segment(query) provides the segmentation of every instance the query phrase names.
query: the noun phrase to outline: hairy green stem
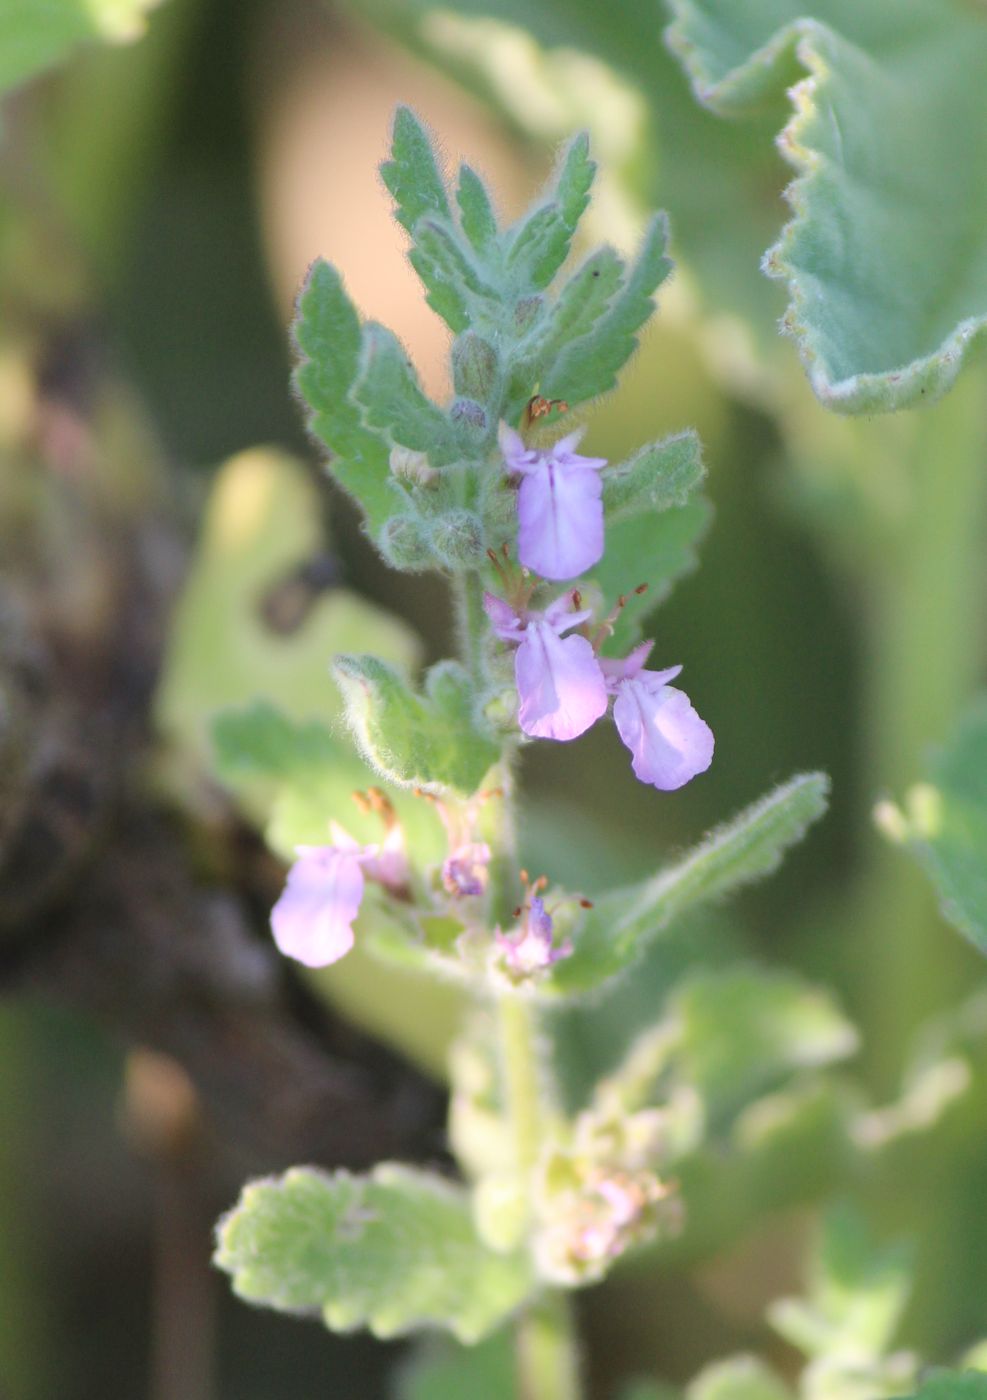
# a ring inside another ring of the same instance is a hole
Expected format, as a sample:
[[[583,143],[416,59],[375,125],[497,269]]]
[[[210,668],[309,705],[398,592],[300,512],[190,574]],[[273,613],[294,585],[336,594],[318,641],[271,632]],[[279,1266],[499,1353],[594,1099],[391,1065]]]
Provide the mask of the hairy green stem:
[[[549,1106],[540,1072],[542,1056],[538,1041],[537,1008],[532,1001],[510,992],[497,997],[496,1010],[503,1095],[514,1144],[516,1167],[520,1176],[529,1180],[538,1160]],[[569,1299],[563,1292],[550,1289],[524,1310],[517,1321],[518,1400],[579,1400],[582,1394],[578,1360],[578,1348]],[[485,834],[492,849],[488,906],[490,920],[508,927],[519,892],[514,812],[513,746],[506,743],[497,779],[498,795],[487,802]],[[458,575],[454,585],[461,658],[479,688],[485,683],[483,652],[487,624],[482,602],[482,584],[478,574]]]

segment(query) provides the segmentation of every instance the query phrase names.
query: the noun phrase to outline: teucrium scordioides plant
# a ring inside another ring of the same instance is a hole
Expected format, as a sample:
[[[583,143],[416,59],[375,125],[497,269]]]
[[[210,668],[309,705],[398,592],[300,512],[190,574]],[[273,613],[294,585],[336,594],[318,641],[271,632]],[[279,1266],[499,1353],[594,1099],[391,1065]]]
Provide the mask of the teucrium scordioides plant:
[[[357,802],[378,824],[378,840],[358,840],[346,830],[346,812],[327,810],[325,843],[299,847],[271,921],[280,951],[312,967],[336,963],[358,940],[373,955],[459,984],[476,1008],[454,1057],[452,1143],[468,1183],[458,1186],[432,1173],[385,1163],[365,1177],[303,1169],[251,1185],[221,1226],[217,1258],[242,1296],[283,1309],[316,1309],[338,1330],[365,1325],[382,1337],[437,1326],[470,1343],[518,1316],[523,1394],[547,1399],[580,1393],[564,1290],[599,1279],[630,1246],[676,1229],[683,1208],[670,1167],[704,1131],[695,1091],[668,1090],[682,1029],[674,1017],[651,1032],[576,1114],[567,1113],[553,1087],[548,1009],[604,993],[686,909],[768,871],[826,804],[820,775],[794,778],[651,879],[591,902],[526,871],[514,838],[514,771],[521,746],[531,740],[570,744],[610,711],[638,780],[668,792],[710,767],[714,736],[675,681],[681,666],[648,667],[652,643],[639,637],[641,615],[692,562],[692,547],[706,524],[699,442],[690,431],[641,449],[621,465],[581,454],[574,409],[612,388],[669,270],[664,216],[652,219],[632,265],[604,246],[552,286],[567,260],[595,173],[583,135],[568,143],[546,194],[512,227],[499,227],[484,183],[464,165],[452,201],[422,126],[403,108],[395,120],[392,156],[382,170],[430,304],[452,330],[452,402],[442,409],[424,396],[401,345],[384,326],[360,323],[334,268],[316,261],[298,300],[296,386],[334,478],[361,506],[366,529],[391,568],[444,573],[456,598],[460,656],[431,667],[418,687],[375,656],[342,654],[332,660],[352,737],[371,774]],[[408,804],[430,812],[442,849],[421,841]],[[821,1058],[847,1053],[838,1036]]]

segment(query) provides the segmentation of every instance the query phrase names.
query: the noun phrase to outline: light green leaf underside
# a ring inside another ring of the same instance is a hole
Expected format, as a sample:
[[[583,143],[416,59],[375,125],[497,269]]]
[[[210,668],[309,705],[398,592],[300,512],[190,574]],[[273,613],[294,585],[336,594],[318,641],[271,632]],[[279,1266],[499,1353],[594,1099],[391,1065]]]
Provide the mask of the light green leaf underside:
[[[667,0],[675,20],[668,33],[702,103],[724,116],[742,116],[757,109],[803,75],[791,94],[794,114],[778,139],[780,151],[798,173],[787,193],[794,215],[764,259],[766,272],[787,282],[791,302],[782,325],[794,337],[814,391],[826,406],[847,413],[892,410],[930,401],[951,386],[972,343],[987,327],[987,188],[981,176],[987,162],[987,16],[957,1],[901,0],[893,5],[865,5],[856,0],[817,0],[810,18],[795,0],[764,0],[739,6],[730,0]]]
[[[236,1208],[220,1223],[215,1261],[232,1276],[234,1291],[245,1300],[290,1312],[320,1311],[331,1330],[350,1331],[364,1326],[383,1339],[425,1328],[446,1328],[465,1344],[483,1338],[523,1302],[533,1286],[528,1263],[523,1256],[495,1254],[487,1249],[476,1234],[466,1193],[433,1174],[385,1163],[361,1178],[342,1171],[329,1175],[310,1168],[295,1168],[279,1179],[263,1180],[247,1185]]]
[[[791,1391],[772,1370],[757,1358],[750,1356],[737,1356],[713,1363],[702,1371],[689,1385],[686,1392],[686,1400],[790,1400]]]
[[[987,954],[987,698],[970,712],[932,765],[930,784],[917,789],[913,797],[910,845],[930,875],[939,894],[943,913],[981,952]]]
[[[138,38],[144,33],[147,13],[159,0],[6,0],[0,10],[0,92],[4,92],[63,60],[81,43],[94,40],[121,44]]]
[[[825,810],[829,783],[823,773],[797,776],[739,814],[734,820],[711,834],[691,854],[646,882],[602,896],[586,916],[576,936],[573,955],[557,964],[545,987],[562,994],[575,995],[589,991],[636,963],[650,941],[685,911],[772,872],[785,852]]]

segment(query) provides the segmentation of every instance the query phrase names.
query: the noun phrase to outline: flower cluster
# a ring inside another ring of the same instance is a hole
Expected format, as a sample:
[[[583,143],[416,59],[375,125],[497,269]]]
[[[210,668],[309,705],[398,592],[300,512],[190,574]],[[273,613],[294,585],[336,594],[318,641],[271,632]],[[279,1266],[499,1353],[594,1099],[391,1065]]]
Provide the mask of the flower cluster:
[[[715,746],[712,731],[695,710],[685,693],[668,684],[682,672],[680,665],[653,672],[644,668],[654,643],[645,642],[623,659],[602,658],[597,652],[609,629],[605,623],[591,639],[586,627],[593,615],[573,589],[540,610],[527,606],[534,588],[524,582],[511,601],[487,592],[483,601],[496,638],[515,648],[514,662],[519,726],[527,736],[569,741],[582,734],[613,705],[613,718],[621,738],[631,752],[633,773],[642,781],[666,791],[675,790],[709,767]],[[518,433],[503,425],[499,437],[509,477],[520,480],[518,492],[518,556],[523,568],[551,581],[573,578],[598,562],[603,552],[602,459],[580,457],[574,450],[580,434],[570,434],[546,452],[527,448]]]

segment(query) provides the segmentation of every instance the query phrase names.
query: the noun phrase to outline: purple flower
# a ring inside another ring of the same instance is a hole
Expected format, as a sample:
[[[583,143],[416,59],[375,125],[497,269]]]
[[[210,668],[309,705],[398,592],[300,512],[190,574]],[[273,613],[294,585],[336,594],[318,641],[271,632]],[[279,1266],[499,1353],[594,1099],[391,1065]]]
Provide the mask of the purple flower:
[[[620,737],[632,754],[632,769],[638,779],[666,792],[679,788],[710,766],[714,748],[714,737],[708,725],[699,717],[686,694],[667,684],[681,673],[681,665],[656,672],[644,670],[643,666],[653,644],[649,642],[641,645],[622,661],[601,661],[610,691],[615,697],[613,715]]]
[[[485,593],[484,604],[496,635],[503,641],[516,644],[515,676],[519,698],[518,722],[526,735],[565,741],[584,733],[606,710],[608,703],[607,687],[598,660],[588,639],[578,635],[563,638],[562,634],[591,616],[590,611],[573,611],[572,593],[564,595],[543,612],[527,612],[520,616],[505,601]]]
[[[502,423],[499,438],[508,474],[522,476],[518,496],[518,557],[524,566],[550,580],[565,580],[577,577],[602,558],[604,543],[604,521],[600,469],[606,465],[606,459],[582,457],[573,450],[582,436],[582,429],[558,441],[547,453],[527,448],[517,432]]]
[[[365,876],[378,882],[393,893],[402,894],[407,890],[408,870],[402,831],[396,823],[390,827],[383,844],[360,846],[341,826],[330,822],[333,845],[296,847],[298,857],[288,873],[285,889],[271,912],[271,927],[277,947],[285,955],[312,967],[331,965],[350,951],[354,942],[353,926],[363,897]]]
[[[364,855],[360,848],[332,846],[312,847],[297,847],[298,858],[289,871],[285,889],[272,911],[271,922],[275,942],[283,954],[311,967],[320,967],[336,962],[352,949],[354,941],[353,926],[364,893],[364,876],[361,867]]]
[[[495,933],[495,942],[511,975],[518,978],[528,977],[549,967],[572,953],[572,943],[568,940],[557,946],[553,946],[552,937],[553,925],[551,917],[545,910],[543,901],[537,896],[531,896],[530,905],[525,909],[522,924],[506,935],[498,928]]]

